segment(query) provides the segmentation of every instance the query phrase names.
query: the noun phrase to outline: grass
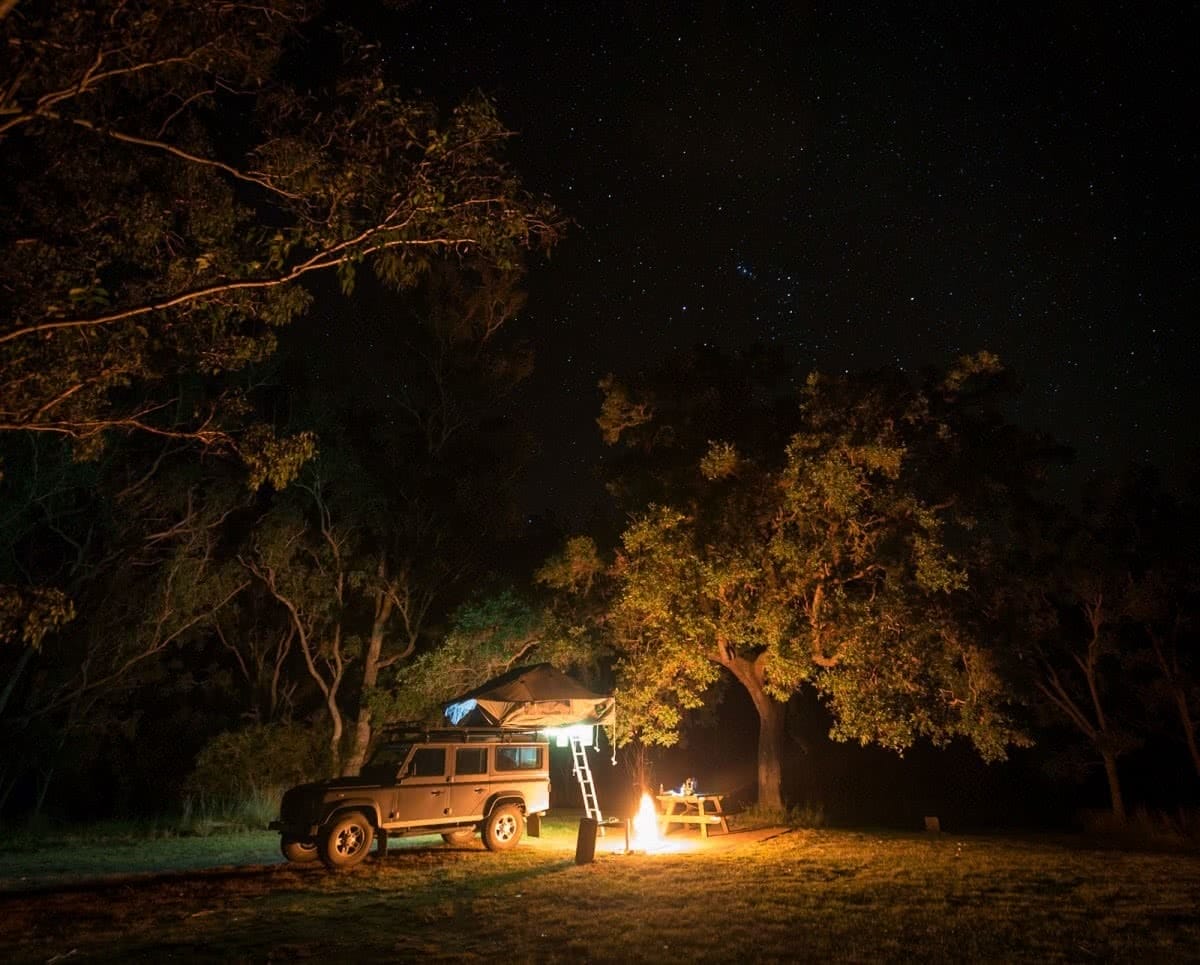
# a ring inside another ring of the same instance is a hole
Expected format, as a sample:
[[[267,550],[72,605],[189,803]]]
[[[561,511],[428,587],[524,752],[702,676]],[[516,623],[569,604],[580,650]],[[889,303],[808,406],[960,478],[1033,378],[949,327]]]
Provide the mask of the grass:
[[[172,957],[201,961],[483,959],[537,962],[702,960],[709,961],[828,959],[838,961],[963,960],[1047,961],[1114,960],[1195,961],[1200,947],[1200,858],[1193,854],[1096,849],[1082,840],[793,830],[727,851],[662,855],[598,854],[594,864],[575,866],[573,821],[548,822],[541,842],[502,855],[415,839],[345,875],[329,875],[321,868],[261,864],[235,873],[159,877],[39,893],[0,893],[0,945],[8,962],[46,962],[68,954],[90,960],[155,962]],[[265,862],[266,835],[240,835],[245,862]],[[194,867],[169,850],[170,840],[147,844],[165,867]],[[0,852],[0,883],[12,888],[9,863],[28,861],[31,852]],[[210,855],[213,838],[178,840]]]

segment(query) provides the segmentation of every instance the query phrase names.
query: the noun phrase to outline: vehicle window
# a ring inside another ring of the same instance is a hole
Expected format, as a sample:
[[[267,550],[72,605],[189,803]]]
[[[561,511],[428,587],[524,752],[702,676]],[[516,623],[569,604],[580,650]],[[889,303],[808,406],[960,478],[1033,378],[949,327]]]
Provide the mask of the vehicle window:
[[[390,770],[394,772],[407,758],[411,745],[407,743],[382,744],[374,753],[366,766],[369,769]]]
[[[455,766],[455,772],[459,775],[475,775],[487,773],[487,747],[456,749]]]
[[[445,775],[445,748],[418,748],[414,753],[409,771],[409,776],[416,777],[433,777]]]
[[[496,769],[500,771],[526,770],[542,769],[542,748],[537,746],[521,746],[517,747],[505,746],[496,748]]]

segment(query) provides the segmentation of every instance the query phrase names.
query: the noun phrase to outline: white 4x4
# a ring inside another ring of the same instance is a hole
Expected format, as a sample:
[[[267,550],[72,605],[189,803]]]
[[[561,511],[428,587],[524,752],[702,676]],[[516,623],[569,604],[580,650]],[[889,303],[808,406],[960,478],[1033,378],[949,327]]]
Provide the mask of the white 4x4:
[[[488,850],[506,850],[517,845],[529,818],[533,834],[539,817],[549,808],[549,746],[535,732],[485,728],[424,729],[406,728],[390,732],[357,777],[343,777],[292,788],[283,796],[280,818],[269,826],[281,832],[281,850],[289,861],[306,862],[320,858],[332,871],[356,866],[365,856],[376,837],[381,851],[386,851],[387,837],[439,834],[449,843],[464,843],[480,832]]]

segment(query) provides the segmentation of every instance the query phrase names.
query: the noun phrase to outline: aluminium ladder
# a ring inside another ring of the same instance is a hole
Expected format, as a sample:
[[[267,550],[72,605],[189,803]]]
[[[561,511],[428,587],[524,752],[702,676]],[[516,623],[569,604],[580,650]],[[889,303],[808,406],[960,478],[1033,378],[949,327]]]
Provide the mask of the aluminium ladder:
[[[574,773],[580,785],[586,817],[595,819],[602,832],[603,822],[596,795],[593,779],[584,744],[580,736],[572,735],[569,739],[574,765]]]

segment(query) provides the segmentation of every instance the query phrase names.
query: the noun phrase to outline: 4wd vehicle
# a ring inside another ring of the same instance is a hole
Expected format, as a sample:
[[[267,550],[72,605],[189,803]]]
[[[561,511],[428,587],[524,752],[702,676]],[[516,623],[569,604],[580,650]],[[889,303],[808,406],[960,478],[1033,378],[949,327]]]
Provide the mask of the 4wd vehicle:
[[[429,729],[407,728],[390,732],[357,777],[343,777],[292,788],[283,796],[280,818],[268,826],[281,832],[281,852],[291,862],[321,861],[332,870],[348,869],[362,861],[376,836],[382,853],[390,836],[441,834],[448,843],[464,843],[480,832],[489,850],[500,851],[514,847],[520,840],[527,818],[543,814],[549,806],[549,746],[533,732],[486,728]]]

